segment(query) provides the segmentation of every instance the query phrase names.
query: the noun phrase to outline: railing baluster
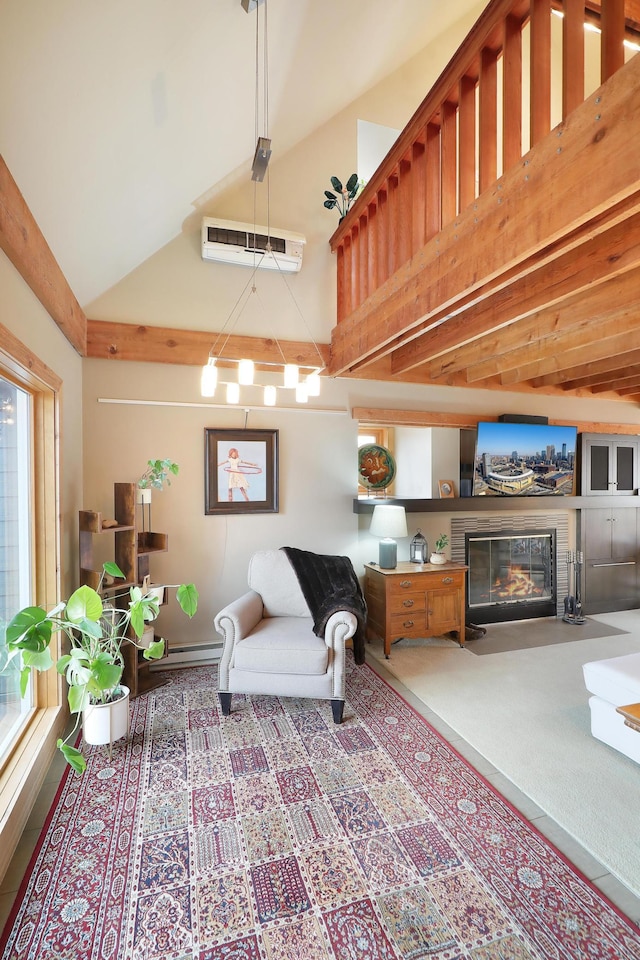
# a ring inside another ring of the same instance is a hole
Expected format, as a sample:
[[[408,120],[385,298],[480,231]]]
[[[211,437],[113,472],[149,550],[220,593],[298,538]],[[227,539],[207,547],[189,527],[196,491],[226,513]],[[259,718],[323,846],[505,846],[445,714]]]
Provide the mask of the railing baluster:
[[[456,218],[457,212],[457,115],[456,104],[448,99],[442,104],[441,157],[441,188],[442,194],[441,205],[442,227]]]
[[[366,294],[368,298],[377,288],[378,282],[378,229],[380,219],[378,213],[378,208],[377,203],[373,202],[368,205],[368,215],[367,248],[368,252],[367,261],[367,285]]]
[[[359,294],[359,282],[360,248],[358,230],[358,226],[353,226],[351,232],[351,272],[350,279],[351,291],[352,309],[357,309],[360,303]]]
[[[425,144],[421,139],[412,144],[412,205],[413,209],[412,226],[413,241],[412,248],[414,252],[418,250],[426,243],[426,151]]]
[[[481,193],[485,190],[496,180],[497,174],[497,55],[492,49],[484,48],[481,54],[481,65],[479,87],[479,131],[480,135],[479,154],[479,189]]]
[[[563,107],[562,113],[563,119],[584,100],[584,0],[564,0],[563,39]]]
[[[428,123],[426,130],[426,192],[427,200],[426,223],[426,239],[429,240],[441,230],[441,192],[440,188],[441,172],[440,141],[440,129],[435,123]]]
[[[412,181],[413,177],[411,164],[409,158],[404,158],[400,161],[398,175],[398,234],[397,267],[409,259],[412,253],[412,219],[413,215],[412,204]]]
[[[515,16],[508,16],[505,21],[505,28],[503,58],[503,170],[507,170],[519,160],[522,154],[522,24]]]
[[[359,217],[358,242],[359,255],[358,272],[358,304],[362,303],[367,297],[368,293],[367,286],[368,264],[368,227],[367,214],[366,211]]]
[[[460,82],[459,129],[459,205],[461,211],[475,200],[476,190],[476,80],[466,74]]]
[[[601,82],[603,83],[624,65],[624,48],[623,44],[625,29],[625,5],[624,0],[604,0],[601,7],[601,25],[602,29],[601,42]]]
[[[385,186],[379,190],[377,196],[377,226],[378,246],[377,267],[378,285],[382,285],[390,276],[388,255],[389,239],[389,219],[387,209],[387,190]]]
[[[398,175],[396,170],[389,176],[387,184],[387,201],[388,235],[387,268],[389,277],[399,267],[398,257]]]
[[[531,146],[535,145],[550,131],[551,87],[551,0],[532,0],[531,5],[530,32],[531,45],[530,58]]]

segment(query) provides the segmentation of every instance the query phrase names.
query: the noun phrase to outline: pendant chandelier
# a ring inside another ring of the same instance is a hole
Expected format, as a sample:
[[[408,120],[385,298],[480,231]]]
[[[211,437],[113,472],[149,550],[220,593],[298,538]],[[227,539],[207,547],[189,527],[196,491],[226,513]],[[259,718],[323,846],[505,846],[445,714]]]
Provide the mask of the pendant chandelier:
[[[296,403],[306,403],[309,397],[320,396],[320,374],[324,367],[323,355],[311,334],[285,274],[272,247],[270,228],[270,200],[268,164],[271,156],[271,141],[268,135],[268,79],[267,0],[240,0],[247,13],[256,12],[255,71],[255,126],[256,146],[252,166],[252,180],[254,184],[254,238],[256,233],[257,184],[267,180],[267,236],[264,250],[253,250],[254,262],[251,275],[209,352],[208,360],[201,372],[201,396],[214,397],[219,387],[224,389],[225,402],[232,405],[241,403],[241,388],[262,386],[264,406],[276,406],[278,390],[295,391]],[[259,296],[256,278],[258,269],[265,266],[265,258],[272,258],[275,263],[271,264],[278,273],[314,347],[318,357],[317,365],[300,365],[287,357],[275,333],[270,336],[280,355],[279,359],[256,363],[247,357],[233,357],[225,354],[225,348],[236,324],[247,306],[258,302],[263,316],[267,314]],[[257,371],[266,371],[281,378],[279,384],[271,382],[261,385],[255,381]],[[259,7],[263,6],[264,24],[261,45]],[[262,46],[262,99],[260,94],[260,50]],[[262,102],[262,133],[259,132],[261,98]]]

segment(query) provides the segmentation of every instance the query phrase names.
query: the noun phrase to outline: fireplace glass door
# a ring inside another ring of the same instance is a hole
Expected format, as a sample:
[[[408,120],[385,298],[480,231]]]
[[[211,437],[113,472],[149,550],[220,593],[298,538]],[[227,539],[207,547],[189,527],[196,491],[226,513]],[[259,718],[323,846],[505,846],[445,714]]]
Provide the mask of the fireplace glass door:
[[[495,620],[520,619],[530,616],[543,616],[555,613],[555,588],[553,531],[538,531],[528,534],[469,534],[467,546],[468,578],[468,605],[470,620],[474,620],[474,611],[484,610],[483,622],[488,622],[488,608],[495,608]]]

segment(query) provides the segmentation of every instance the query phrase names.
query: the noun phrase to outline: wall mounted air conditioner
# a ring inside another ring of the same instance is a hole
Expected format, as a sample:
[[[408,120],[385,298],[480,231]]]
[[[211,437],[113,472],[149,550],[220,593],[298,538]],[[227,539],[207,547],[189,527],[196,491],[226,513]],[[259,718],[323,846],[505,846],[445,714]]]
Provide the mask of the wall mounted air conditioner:
[[[288,231],[276,229],[240,222],[204,217],[202,221],[201,238],[203,259],[252,267],[280,270],[284,272],[298,272],[301,267],[305,236]],[[273,252],[265,250],[269,241]]]

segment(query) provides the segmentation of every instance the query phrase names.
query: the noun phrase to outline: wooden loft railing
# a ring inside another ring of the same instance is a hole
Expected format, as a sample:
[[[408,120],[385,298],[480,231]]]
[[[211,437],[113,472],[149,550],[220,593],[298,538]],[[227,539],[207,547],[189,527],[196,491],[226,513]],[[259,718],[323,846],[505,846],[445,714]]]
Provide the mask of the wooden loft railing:
[[[552,61],[552,16],[562,15],[561,119],[585,101],[585,22],[589,22],[601,32],[601,83],[625,65],[625,38],[638,42],[640,0],[603,0],[602,4],[581,0],[493,0],[434,86],[331,238],[331,248],[337,255],[337,315],[338,325],[378,290],[393,274],[490,187],[552,130],[552,80],[556,82]],[[528,113],[523,107],[523,91],[529,89],[528,134],[522,136]],[[523,64],[531,64],[526,77]]]

